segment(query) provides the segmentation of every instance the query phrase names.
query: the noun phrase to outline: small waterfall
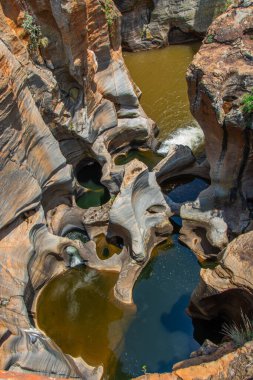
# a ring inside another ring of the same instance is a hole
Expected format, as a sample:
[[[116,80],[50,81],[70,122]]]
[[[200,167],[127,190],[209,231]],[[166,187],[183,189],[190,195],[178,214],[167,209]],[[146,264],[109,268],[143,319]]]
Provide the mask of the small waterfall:
[[[168,153],[170,145],[184,145],[190,147],[193,152],[198,150],[204,143],[204,136],[203,132],[200,127],[196,124],[185,127],[180,128],[172,132],[165,141],[163,141],[160,147],[157,152],[164,155]]]

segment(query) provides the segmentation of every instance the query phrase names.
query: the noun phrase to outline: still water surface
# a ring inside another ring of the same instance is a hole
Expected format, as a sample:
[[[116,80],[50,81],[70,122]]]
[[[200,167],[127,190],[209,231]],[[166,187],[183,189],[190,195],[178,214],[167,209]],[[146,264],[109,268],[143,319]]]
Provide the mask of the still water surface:
[[[133,79],[142,91],[141,103],[148,116],[155,120],[160,128],[160,138],[166,139],[169,133],[181,127],[187,126],[193,124],[193,118],[190,112],[187,91],[187,86],[185,77],[187,68],[191,62],[195,53],[199,50],[200,43],[190,43],[192,44],[170,46],[163,49],[146,51],[133,53],[125,52],[124,58],[131,75]]]
[[[116,165],[124,165],[128,163],[134,159],[137,159],[142,162],[145,163],[150,171],[160,162],[164,157],[164,156],[158,154],[150,150],[141,150],[133,149],[129,151],[130,152],[120,154],[116,157],[115,162]]]

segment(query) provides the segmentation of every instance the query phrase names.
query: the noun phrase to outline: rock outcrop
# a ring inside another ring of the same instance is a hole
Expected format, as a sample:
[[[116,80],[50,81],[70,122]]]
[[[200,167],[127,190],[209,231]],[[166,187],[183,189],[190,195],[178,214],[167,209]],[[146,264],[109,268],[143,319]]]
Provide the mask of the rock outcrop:
[[[132,303],[132,291],[133,285],[144,265],[146,265],[150,257],[152,250],[157,243],[162,241],[173,229],[168,219],[172,214],[156,181],[155,173],[149,173],[146,166],[136,160],[134,160],[126,166],[124,178],[120,191],[114,202],[110,211],[110,222],[112,225],[112,234],[122,236],[129,253],[123,261],[120,275],[114,290],[118,299],[128,303]]]
[[[217,253],[225,247],[227,243],[240,234],[252,230],[252,133],[253,117],[252,112],[246,110],[244,105],[245,97],[251,93],[253,86],[253,67],[252,62],[253,40],[252,32],[253,18],[253,9],[252,2],[245,1],[236,6],[232,6],[228,11],[214,21],[210,28],[202,46],[190,67],[187,74],[191,111],[205,133],[207,159],[210,165],[210,174],[211,184],[208,189],[200,194],[198,202],[192,205],[192,212],[188,206],[187,215],[181,214],[185,220],[182,232],[185,236],[191,230],[191,247],[198,246],[199,256],[206,257]],[[223,234],[218,240],[210,238],[210,233],[206,227],[206,222],[211,227],[214,217],[218,216],[225,224],[218,232]],[[203,220],[204,213],[206,216],[204,225]],[[199,223],[196,216],[199,212]],[[191,218],[191,211],[195,216]],[[205,250],[204,245],[210,247]],[[199,241],[203,241],[202,247]]]
[[[252,225],[252,138],[253,116],[252,107],[253,71],[253,3],[247,0],[236,2],[222,15],[213,22],[201,48],[189,68],[187,75],[191,111],[205,133],[207,159],[210,165],[210,186],[200,194],[197,201],[178,206],[178,211],[183,220],[183,226],[180,232],[182,241],[194,251],[200,261],[208,259],[214,260],[208,267],[201,269],[201,279],[191,298],[188,313],[194,318],[224,322],[238,326],[239,330],[243,330],[243,314],[251,318],[253,314],[252,303],[252,244],[253,240]],[[174,365],[172,373],[156,375],[147,374],[138,379],[191,380],[198,379],[251,379],[253,374],[252,357],[252,341],[239,348],[231,341],[213,349],[198,355],[193,354],[191,358],[181,363]]]
[[[242,312],[249,316],[253,316],[253,306],[252,302],[253,294],[252,273],[253,269],[252,260],[253,247],[252,249],[253,232],[248,232],[233,240],[227,247],[225,251],[219,259],[218,265],[213,269],[201,269],[201,280],[198,286],[193,293],[188,311],[192,317],[211,320],[217,318],[229,322],[233,321],[240,325]]]
[[[139,103],[140,92],[131,79],[121,56],[120,14],[112,2],[93,0],[40,1],[36,0],[12,0],[0,2],[0,168],[1,172],[0,203],[0,369],[75,379],[99,380],[102,376],[103,367],[92,368],[81,359],[66,355],[36,327],[36,295],[49,279],[69,267],[84,262],[94,268],[120,272],[114,291],[115,297],[126,303],[132,303],[132,288],[137,277],[149,259],[152,248],[173,230],[167,218],[173,214],[165,201],[157,182],[191,170],[206,176],[207,165],[198,165],[188,148],[173,147],[167,157],[150,173],[142,163],[135,161],[125,167],[115,168],[113,156],[134,146],[155,146],[156,125],[146,116]],[[237,7],[232,7],[211,25],[202,48],[188,71],[189,91],[192,111],[206,135],[211,184],[195,203],[179,205],[178,211],[183,218],[182,238],[197,254],[199,258],[214,257],[238,234],[252,230],[252,114],[243,108],[243,96],[253,89],[252,40],[253,9],[252,2],[246,0]],[[202,36],[222,1],[158,1],[153,1],[116,3],[123,13],[122,24],[124,46],[131,50],[148,48]],[[215,271],[202,270],[202,283],[193,297],[189,312],[204,319],[221,315],[225,318],[232,311],[218,308],[216,300],[236,293],[236,299],[242,295],[241,306],[251,314],[250,245],[253,237],[250,232],[231,242]],[[83,191],[75,179],[76,168],[87,157],[101,165],[101,182],[114,197],[104,206],[84,211],[77,206],[75,200]],[[236,358],[244,358],[245,350],[252,351],[251,343],[237,351],[221,353],[216,357],[218,365],[214,371],[209,357],[203,365],[194,360],[187,364],[178,364],[173,378],[187,378],[189,371],[200,374],[207,368],[214,379],[220,377],[219,367],[228,358],[227,372],[239,367]],[[120,253],[106,260],[98,259],[94,238],[102,233],[112,238],[122,237],[124,244]],[[72,228],[77,228],[85,232],[87,239],[85,243],[67,237]],[[203,12],[209,13],[204,26],[200,22]],[[24,26],[24,21],[37,31],[34,36],[29,28]],[[241,248],[247,257],[240,255]],[[129,38],[124,37],[130,31]]]
[[[123,48],[130,51],[143,50],[165,46],[169,44],[185,43],[203,38],[203,37],[211,23],[216,16],[225,10],[226,0],[214,0],[210,1],[206,0],[147,0],[143,1],[137,0],[113,0],[122,14],[122,26],[121,31]]]
[[[34,374],[29,375],[15,372],[7,371],[0,371],[0,377],[1,379],[12,380],[10,379],[17,380],[56,380],[59,378],[52,377],[48,377],[37,375],[32,375]]]
[[[144,113],[138,102],[139,91],[131,80],[121,55],[119,14],[116,8],[112,8],[113,23],[109,25],[102,1],[68,0],[63,2],[28,0],[13,0],[0,2],[0,119],[1,123],[0,134],[1,155],[0,160],[1,179],[0,220],[0,266],[1,270],[0,293],[0,368],[6,370],[79,379],[101,379],[103,367],[92,368],[81,359],[66,355],[48,338],[35,328],[35,298],[41,288],[49,279],[69,266],[77,265],[95,252],[94,242],[83,243],[64,236],[69,227],[85,228],[84,211],[76,206],[77,185],[74,179],[73,170],[83,158],[89,157],[97,161],[102,166],[104,182],[112,193],[118,193],[123,177],[116,181],[110,177],[111,158],[109,151],[128,145],[135,141],[140,144],[152,141],[155,129],[154,124]]]
[[[188,360],[182,362],[175,365],[172,373],[156,374],[146,374],[143,376],[137,378],[136,380],[212,380],[224,380],[222,379],[231,380],[242,380],[251,379],[253,374],[252,360],[253,350],[253,344],[251,342],[246,344],[242,347],[233,351],[231,344],[225,344],[218,348],[214,349],[213,353],[205,353]]]

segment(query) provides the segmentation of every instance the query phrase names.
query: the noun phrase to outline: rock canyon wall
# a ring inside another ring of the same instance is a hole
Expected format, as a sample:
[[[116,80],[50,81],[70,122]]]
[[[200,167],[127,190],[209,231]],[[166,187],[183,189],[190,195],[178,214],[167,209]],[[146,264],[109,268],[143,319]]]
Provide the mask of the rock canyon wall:
[[[134,144],[150,144],[156,131],[155,125],[145,114],[141,108],[138,99],[140,92],[131,80],[121,55],[119,14],[113,3],[107,15],[104,2],[79,0],[53,1],[13,0],[0,2],[0,41],[1,145],[0,266],[1,270],[0,293],[0,369],[21,372],[54,375],[71,378],[98,379],[102,377],[102,367],[92,368],[81,359],[74,359],[62,353],[54,343],[35,327],[36,320],[34,298],[43,285],[53,276],[70,266],[86,261],[93,267],[101,267],[101,263],[96,258],[96,247],[92,239],[86,246],[78,240],[71,240],[62,236],[72,226],[84,229],[84,219],[90,231],[97,229],[96,220],[104,232],[110,216],[103,209],[92,215],[92,222],[84,211],[76,206],[75,197],[83,191],[77,184],[73,174],[76,167],[85,157],[95,160],[103,167],[102,180],[113,195],[119,192],[125,168],[112,173],[112,159],[109,152]],[[118,261],[103,265],[108,269],[119,271],[124,267],[137,265],[139,271],[144,266],[156,239],[152,238],[145,246],[147,257],[138,258],[139,252],[133,253],[131,242],[124,249]],[[164,218],[164,229],[171,230],[167,215],[170,210],[160,194],[163,208],[145,229],[142,220],[138,221],[144,237],[134,236],[142,243],[156,226],[161,230],[161,223]],[[123,285],[117,284],[117,293],[123,297],[122,286],[127,290],[129,303],[135,278],[126,278]],[[153,191],[147,190],[145,208],[151,207],[154,192],[161,194],[153,177]],[[138,194],[138,186],[143,187],[141,179],[132,190]],[[105,225],[101,221],[101,211],[105,216]],[[132,177],[132,182],[139,174],[138,170]],[[150,176],[146,170],[145,181]],[[132,175],[128,172],[129,182]],[[130,190],[128,197],[133,196]],[[108,18],[111,14],[112,23]]]
[[[226,6],[226,0],[144,0],[113,0],[122,14],[122,27],[121,31],[123,48],[130,51],[144,50],[161,47],[170,44],[177,44],[202,39],[214,18],[223,12]]]
[[[0,0],[0,121],[1,170],[0,225],[0,369],[13,371],[80,379],[101,379],[103,367],[92,368],[81,359],[66,355],[36,327],[36,295],[49,279],[66,268],[84,262],[93,268],[119,272],[119,279],[114,288],[114,296],[123,303],[132,303],[132,291],[135,280],[148,261],[153,247],[173,231],[168,218],[175,213],[182,217],[181,239],[194,251],[200,261],[211,259],[219,262],[214,270],[202,268],[200,284],[192,296],[189,312],[193,317],[208,319],[219,317],[239,320],[237,302],[248,314],[253,314],[252,305],[251,255],[252,247],[252,113],[244,109],[243,98],[253,90],[253,2],[245,0],[230,8],[213,22],[201,47],[187,73],[191,111],[205,133],[208,164],[199,164],[188,147],[173,146],[166,157],[150,172],[144,164],[134,161],[125,166],[115,166],[113,157],[133,146],[156,147],[156,124],[146,116],[139,103],[140,91],[132,81],[122,58],[120,33],[122,33],[123,47],[130,50],[146,49],[202,37],[213,18],[224,5],[224,1],[115,1],[118,8],[106,0],[65,0],[60,2],[51,0]],[[213,355],[206,355],[209,350],[197,353],[195,358],[177,365],[173,374],[161,375],[161,378],[185,379],[209,378],[213,379],[234,378],[235,368],[244,368],[251,360],[251,342],[237,351],[229,344],[211,349]],[[164,180],[182,174],[194,174],[207,178],[209,167],[211,184],[194,203],[178,204],[165,200],[158,184]],[[77,206],[76,199],[86,192],[76,181],[78,167],[87,164],[87,160],[93,160],[101,166],[101,182],[109,191],[111,198],[104,206],[83,210]],[[94,238],[103,232],[111,238],[122,237],[124,244],[121,253],[103,261],[98,258]],[[89,240],[86,244],[63,236],[74,227],[86,232]],[[227,373],[220,369],[225,362]]]
[[[211,260],[211,266],[202,268],[200,282],[192,295],[188,313],[194,318],[210,321],[217,320],[225,322],[232,327],[234,322],[241,333],[242,340],[245,339],[245,326],[243,322],[246,314],[252,320],[253,313],[252,290],[252,256],[253,252],[252,227],[252,155],[253,105],[251,96],[253,87],[253,1],[238,1],[212,23],[201,47],[189,68],[187,74],[191,111],[205,133],[207,159],[210,166],[210,186],[200,194],[197,201],[181,205],[178,209],[183,221],[180,239],[192,249],[200,261]],[[252,340],[239,348],[234,334],[234,341],[223,343],[219,346],[214,345],[207,341],[200,350],[192,354],[192,358],[174,366],[172,374],[148,375],[139,378],[158,379],[251,379],[253,370],[252,361]]]

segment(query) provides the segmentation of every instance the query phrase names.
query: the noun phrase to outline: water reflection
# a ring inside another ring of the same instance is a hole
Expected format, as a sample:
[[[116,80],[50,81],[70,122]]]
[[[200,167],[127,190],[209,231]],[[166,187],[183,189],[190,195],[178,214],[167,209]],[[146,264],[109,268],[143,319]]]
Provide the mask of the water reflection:
[[[128,163],[134,159],[137,159],[146,164],[149,170],[152,170],[156,164],[158,164],[163,158],[163,156],[154,152],[150,150],[141,150],[133,149],[129,151],[129,152],[118,155],[115,160],[115,164],[118,165],[124,165]]]
[[[110,199],[110,194],[107,188],[103,185],[102,185],[100,181],[102,176],[102,170],[100,165],[96,162],[92,160],[84,160],[79,166],[77,170],[77,180],[81,186],[85,187],[85,193],[77,199],[77,205],[81,208],[88,209],[86,208],[100,206],[105,203]]]
[[[143,364],[147,365],[149,371],[160,372],[169,371],[175,362],[185,358],[198,346],[193,337],[193,329],[191,320],[185,313],[185,309],[189,301],[191,293],[198,281],[199,267],[192,253],[185,247],[179,244],[177,236],[173,236],[173,241],[170,240],[156,249],[150,262],[142,273],[134,289],[134,301],[137,308],[130,308],[116,302],[113,297],[112,290],[117,278],[117,274],[102,272],[85,268],[73,269],[54,279],[46,286],[38,300],[37,316],[38,324],[61,348],[65,352],[75,356],[81,356],[91,365],[104,364],[105,372],[105,379],[116,380],[128,379],[141,374]]]
[[[115,365],[115,356],[122,347],[123,334],[134,310],[120,307],[123,305],[118,305],[112,294],[112,290],[118,275],[114,273],[100,272],[82,267],[70,270],[54,279],[47,285],[38,299],[37,312],[37,321],[40,328],[59,345],[64,352],[70,354],[75,357],[81,356],[91,365],[98,365],[103,363],[106,367],[109,361]]]
[[[151,267],[147,268],[149,273],[147,279],[144,273],[136,285],[134,291],[134,300],[137,306],[137,312],[125,336],[125,347],[120,359],[118,370],[112,379],[120,380],[122,375],[135,376],[141,375],[143,364],[147,365],[148,371],[153,372],[166,372],[171,370],[173,364],[178,361],[184,359],[194,350],[198,347],[198,343],[193,339],[193,328],[191,320],[185,313],[185,309],[188,305],[191,293],[198,281],[199,270],[199,266],[190,250],[178,243],[177,236],[173,236],[173,245],[167,251],[159,252],[157,256],[153,258]]]

